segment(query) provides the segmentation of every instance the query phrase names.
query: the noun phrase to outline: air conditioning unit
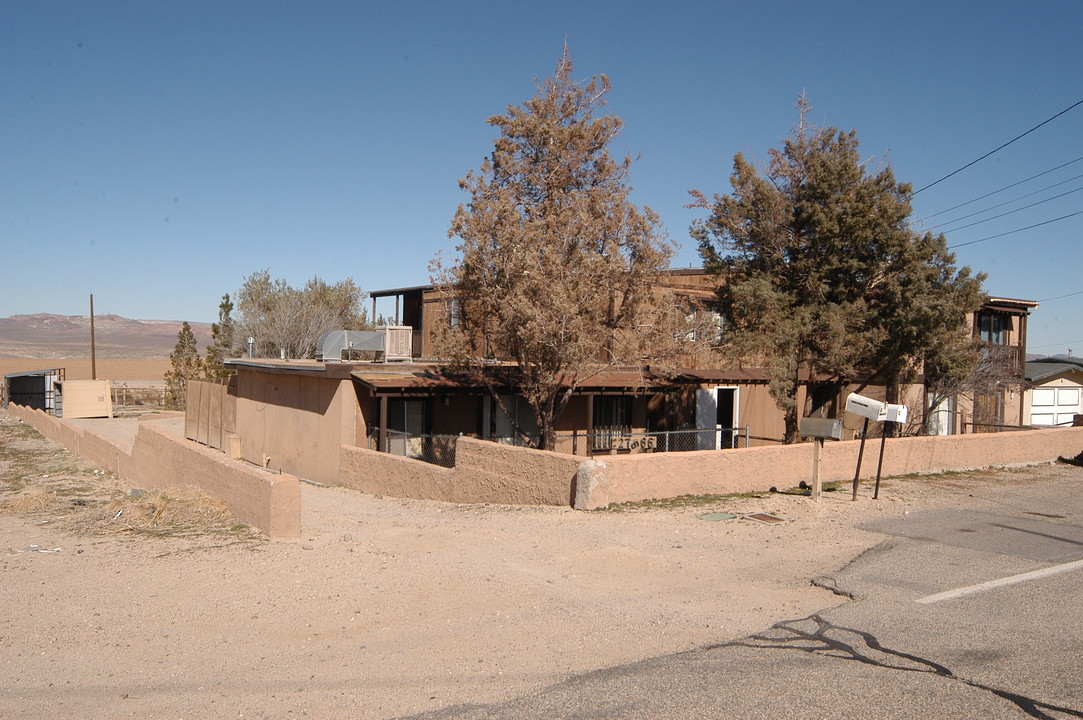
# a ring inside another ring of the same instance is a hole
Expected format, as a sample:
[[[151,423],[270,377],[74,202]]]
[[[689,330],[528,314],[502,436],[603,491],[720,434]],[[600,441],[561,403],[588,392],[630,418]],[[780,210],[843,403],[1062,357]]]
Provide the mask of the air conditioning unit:
[[[412,343],[413,331],[411,326],[381,326],[376,329],[384,333],[384,361],[412,361]]]

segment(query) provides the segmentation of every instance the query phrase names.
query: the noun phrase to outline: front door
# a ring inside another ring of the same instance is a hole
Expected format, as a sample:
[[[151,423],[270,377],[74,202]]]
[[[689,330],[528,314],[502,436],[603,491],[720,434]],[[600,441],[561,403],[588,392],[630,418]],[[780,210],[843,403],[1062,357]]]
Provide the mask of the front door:
[[[696,390],[696,425],[698,432],[697,449],[714,449],[731,448],[736,445],[736,429],[739,421],[737,396],[738,390],[735,386]]]

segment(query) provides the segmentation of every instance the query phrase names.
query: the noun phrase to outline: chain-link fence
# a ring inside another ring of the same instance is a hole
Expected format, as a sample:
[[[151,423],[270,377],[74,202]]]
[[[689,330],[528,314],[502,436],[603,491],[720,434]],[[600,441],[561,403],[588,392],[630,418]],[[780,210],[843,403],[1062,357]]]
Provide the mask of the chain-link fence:
[[[699,450],[726,449],[749,446],[749,427],[745,426],[740,428],[700,429],[691,428],[666,431],[631,433],[598,432],[594,433],[558,433],[555,451],[576,455],[624,454],[650,452],[677,452]],[[387,453],[407,457],[446,467],[454,467],[456,442],[461,435],[412,434],[395,430],[387,430]],[[491,437],[486,439],[493,442],[522,447],[536,446],[538,438],[531,438],[533,446],[521,436],[508,437]],[[368,434],[368,449],[378,450],[380,430],[372,427]]]
[[[749,426],[738,428],[699,429],[693,428],[646,432],[632,432],[558,433],[558,445],[571,445],[570,452],[576,455],[618,454],[652,452],[681,452],[699,450],[726,449],[749,446]]]
[[[391,429],[387,430],[387,452],[394,455],[416,459],[445,467],[453,467],[455,463],[455,448],[458,435],[417,435]],[[379,450],[379,428],[374,428],[368,434],[368,449]]]

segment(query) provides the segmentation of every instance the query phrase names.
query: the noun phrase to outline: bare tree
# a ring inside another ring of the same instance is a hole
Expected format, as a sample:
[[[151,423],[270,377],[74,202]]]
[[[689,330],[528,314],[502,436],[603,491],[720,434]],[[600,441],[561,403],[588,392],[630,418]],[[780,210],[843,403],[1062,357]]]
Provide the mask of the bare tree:
[[[268,270],[261,270],[247,277],[236,295],[239,316],[236,335],[239,340],[253,337],[256,355],[267,357],[309,358],[314,356],[319,337],[328,330],[339,329],[357,330],[370,327],[361,304],[363,293],[350,278],[331,285],[318,278],[311,278],[302,289],[293,288],[283,279],[272,280]]]
[[[932,431],[931,425],[937,409],[960,400],[968,401],[978,414],[983,401],[991,397],[1002,398],[1007,390],[1023,391],[1025,382],[1019,371],[1017,348],[1004,345],[994,345],[967,338],[956,345],[943,348],[928,361],[925,369],[928,411],[921,432],[928,433]],[[995,422],[997,418],[976,418],[975,422]]]

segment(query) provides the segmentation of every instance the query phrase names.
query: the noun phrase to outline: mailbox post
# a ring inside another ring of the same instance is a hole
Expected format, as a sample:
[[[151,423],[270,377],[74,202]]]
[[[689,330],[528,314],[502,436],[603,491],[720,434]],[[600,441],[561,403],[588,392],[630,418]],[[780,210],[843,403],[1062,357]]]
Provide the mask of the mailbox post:
[[[812,496],[815,502],[821,502],[822,486],[821,476],[822,454],[825,439],[830,438],[836,440],[841,439],[841,435],[843,423],[842,419],[802,418],[799,424],[799,431],[802,436],[814,438],[813,451],[813,475]]]
[[[856,502],[860,477],[860,473],[865,442],[868,426],[870,419],[878,422],[905,423],[908,416],[908,409],[905,405],[897,404],[891,404],[862,396],[852,392],[846,399],[846,411],[856,414],[864,418],[862,434],[855,474],[853,482],[852,500]],[[878,493],[883,461],[884,447],[886,440],[886,434],[882,431],[879,458],[873,499],[878,499]]]

